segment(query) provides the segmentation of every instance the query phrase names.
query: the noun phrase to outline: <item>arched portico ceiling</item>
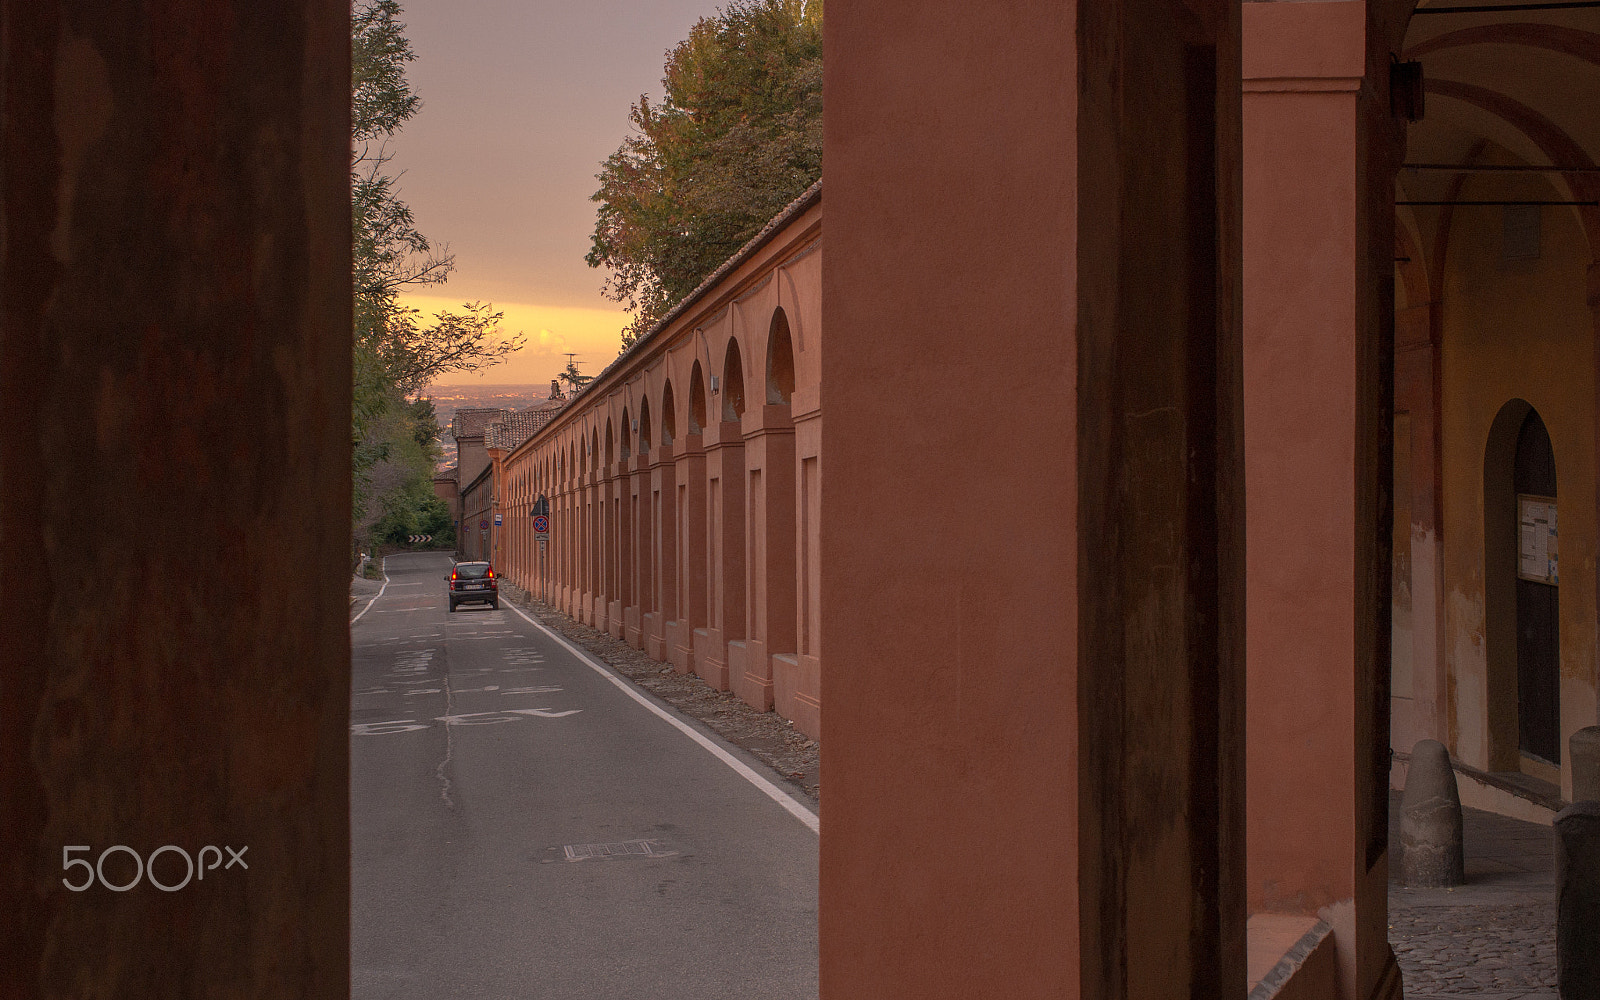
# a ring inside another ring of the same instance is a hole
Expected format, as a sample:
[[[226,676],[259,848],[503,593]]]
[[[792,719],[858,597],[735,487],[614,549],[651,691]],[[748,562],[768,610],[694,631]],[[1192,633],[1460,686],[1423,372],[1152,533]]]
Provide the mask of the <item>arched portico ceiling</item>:
[[[1464,173],[1439,169],[1403,169],[1397,180],[1397,201],[1406,202],[1501,200],[1600,201],[1600,8],[1528,4],[1527,0],[1493,4],[1459,0],[1430,0],[1417,6],[1407,29],[1403,59],[1421,61],[1426,91],[1426,116],[1408,127],[1406,163],[1411,165],[1500,167],[1555,166],[1563,171],[1485,170]],[[1420,205],[1403,207],[1430,249],[1438,245],[1438,230],[1455,212],[1472,208]],[[1593,252],[1600,253],[1600,209],[1571,205],[1587,230]]]

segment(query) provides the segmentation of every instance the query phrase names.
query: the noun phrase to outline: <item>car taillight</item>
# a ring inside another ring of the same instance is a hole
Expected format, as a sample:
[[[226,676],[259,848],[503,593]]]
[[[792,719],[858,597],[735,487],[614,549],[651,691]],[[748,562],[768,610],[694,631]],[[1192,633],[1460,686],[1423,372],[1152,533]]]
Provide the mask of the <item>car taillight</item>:
[[[492,580],[495,578],[495,574],[492,568],[487,571],[486,576],[487,579]]]
[[[453,570],[450,578],[453,582],[458,579],[458,575],[456,571]]]

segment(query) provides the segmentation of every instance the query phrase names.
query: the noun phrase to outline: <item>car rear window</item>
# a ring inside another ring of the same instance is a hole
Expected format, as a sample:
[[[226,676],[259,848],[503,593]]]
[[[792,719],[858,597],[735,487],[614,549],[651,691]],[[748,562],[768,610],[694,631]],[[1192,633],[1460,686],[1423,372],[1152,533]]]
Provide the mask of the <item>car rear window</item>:
[[[468,579],[476,579],[485,576],[490,567],[490,563],[481,562],[477,563],[460,563],[456,565],[455,570],[459,578]]]

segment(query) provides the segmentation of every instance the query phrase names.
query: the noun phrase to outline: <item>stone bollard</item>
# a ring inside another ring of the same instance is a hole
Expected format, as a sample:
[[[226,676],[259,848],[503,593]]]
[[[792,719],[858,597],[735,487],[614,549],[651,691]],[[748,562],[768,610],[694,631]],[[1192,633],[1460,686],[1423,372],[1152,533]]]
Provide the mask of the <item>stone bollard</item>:
[[[1577,731],[1569,740],[1570,755],[1573,779],[1572,802],[1600,801],[1600,726],[1590,726]]]
[[[1564,1000],[1595,1000],[1600,997],[1600,801],[1579,801],[1563,810],[1555,819],[1557,866],[1557,974],[1559,995]]]
[[[1462,811],[1455,777],[1446,748],[1437,741],[1425,738],[1413,748],[1401,805],[1401,872],[1403,884],[1410,887],[1444,887],[1464,884],[1464,872]]]

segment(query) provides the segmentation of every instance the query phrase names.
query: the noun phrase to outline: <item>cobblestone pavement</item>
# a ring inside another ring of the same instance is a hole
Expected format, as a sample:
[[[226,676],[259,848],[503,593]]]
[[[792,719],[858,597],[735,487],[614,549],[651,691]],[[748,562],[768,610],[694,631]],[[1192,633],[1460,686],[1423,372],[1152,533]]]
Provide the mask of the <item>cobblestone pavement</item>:
[[[1466,808],[1464,812],[1464,838],[1467,884],[1453,889],[1407,889],[1391,878],[1389,902],[1389,936],[1402,972],[1407,999],[1469,996],[1484,1000],[1556,1000],[1554,841],[1552,828]],[[1399,845],[1399,792],[1391,800],[1390,845]],[[1391,875],[1399,877],[1399,857],[1391,857]]]

